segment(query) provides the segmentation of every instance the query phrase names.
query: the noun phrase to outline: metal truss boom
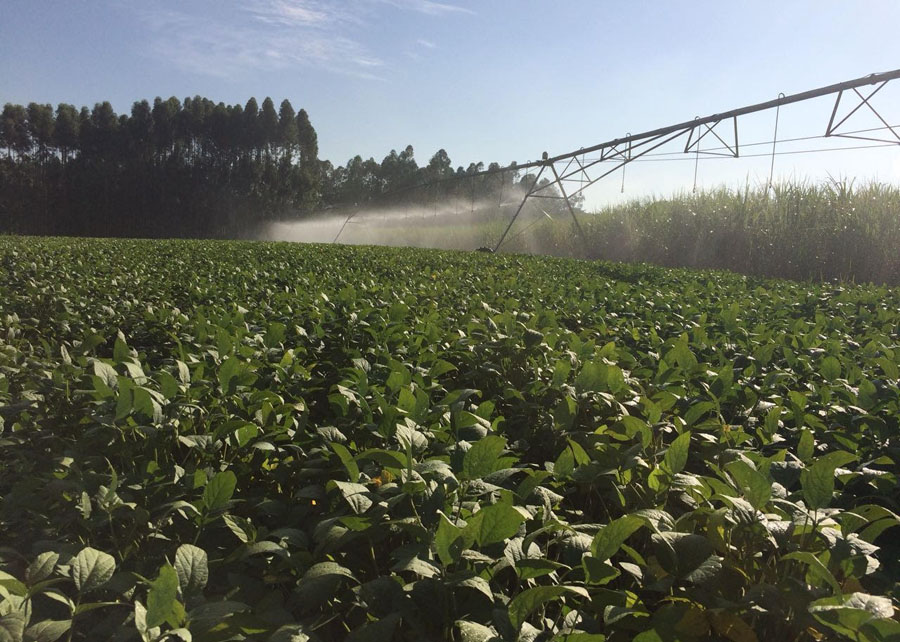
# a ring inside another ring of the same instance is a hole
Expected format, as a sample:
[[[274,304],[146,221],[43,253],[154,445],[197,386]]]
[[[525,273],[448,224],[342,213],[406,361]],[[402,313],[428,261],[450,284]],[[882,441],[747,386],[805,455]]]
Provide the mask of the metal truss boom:
[[[509,171],[517,171],[540,167],[540,171],[527,191],[494,249],[499,249],[527,201],[532,198],[559,198],[565,200],[577,231],[584,241],[583,234],[570,199],[608,175],[663,145],[687,134],[684,153],[707,154],[739,158],[738,117],[825,96],[838,94],[824,136],[831,137],[864,138],[835,131],[860,109],[866,107],[878,118],[893,138],[888,139],[866,138],[867,139],[900,144],[900,133],[885,120],[870,101],[889,81],[900,78],[900,69],[874,74],[786,96],[781,94],[775,99],[643,132],[614,139],[584,148],[553,156],[544,153],[541,160],[475,173],[474,176]],[[837,115],[844,92],[853,92],[860,102],[838,121]],[[701,141],[710,134],[721,144],[720,151],[705,151],[700,148]],[[604,161],[616,161],[615,166],[592,177],[588,175],[587,170]],[[715,129],[719,124],[731,120],[733,133],[721,133]],[[538,180],[548,167],[555,179],[539,186]],[[564,182],[579,182],[579,189],[565,190]],[[868,95],[863,95],[858,88],[877,85]],[[585,161],[585,155],[599,152],[599,157]],[[559,172],[554,165],[562,162],[567,163]]]

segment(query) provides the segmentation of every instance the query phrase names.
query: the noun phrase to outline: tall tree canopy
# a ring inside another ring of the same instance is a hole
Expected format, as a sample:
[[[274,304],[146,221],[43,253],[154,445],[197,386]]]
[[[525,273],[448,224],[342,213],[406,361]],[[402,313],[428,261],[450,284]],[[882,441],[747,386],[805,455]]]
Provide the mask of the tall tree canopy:
[[[0,164],[0,232],[148,236],[233,236],[268,219],[309,210],[319,205],[321,186],[316,133],[304,110],[297,114],[288,100],[283,100],[277,112],[271,98],[264,98],[261,108],[253,97],[244,105],[227,105],[198,96],[182,100],[175,98],[135,101],[129,114],[117,115],[108,101],[79,109],[69,104],[51,105],[31,103],[26,107],[6,103],[0,116],[0,148],[6,152]]]
[[[277,109],[271,97],[230,105],[196,96],[134,101],[129,114],[117,115],[108,101],[79,109],[63,102],[54,109],[50,104],[3,105],[0,123],[0,219],[0,232],[72,235],[125,236],[235,236],[247,233],[269,220],[304,216],[326,205],[407,205],[433,199],[498,202],[517,182],[527,186],[534,177],[507,172],[483,176],[483,162],[455,169],[444,148],[433,154],[426,165],[419,168],[412,145],[390,151],[380,162],[356,156],[340,167],[318,159],[318,136],[305,109],[295,111],[289,100],[283,100]]]

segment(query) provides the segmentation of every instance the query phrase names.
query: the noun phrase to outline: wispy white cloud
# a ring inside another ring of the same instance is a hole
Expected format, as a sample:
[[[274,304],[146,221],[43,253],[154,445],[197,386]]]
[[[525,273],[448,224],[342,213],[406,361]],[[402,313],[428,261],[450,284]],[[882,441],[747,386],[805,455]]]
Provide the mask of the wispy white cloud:
[[[246,9],[256,16],[257,20],[270,24],[283,25],[289,27],[296,27],[317,26],[331,21],[332,16],[327,9],[321,8],[310,2],[292,2],[288,0],[272,0],[268,2],[253,3]]]
[[[210,16],[191,13],[181,10],[141,10],[140,14],[151,31],[150,50],[154,56],[188,72],[227,78],[241,77],[259,71],[278,71],[307,66],[368,79],[379,77],[374,73],[384,62],[359,42],[344,33],[343,25],[352,18],[342,12],[329,9],[327,5],[307,0],[266,0],[250,3],[240,12]],[[255,19],[246,20],[247,12]]]
[[[176,9],[143,6],[136,9],[151,33],[149,49],[154,56],[188,72],[223,77],[240,77],[263,71],[279,71],[305,66],[368,79],[377,79],[385,63],[381,56],[361,42],[379,5],[389,5],[402,10],[431,15],[473,12],[460,6],[432,0],[346,0],[342,2],[327,0],[249,0],[238,8],[216,2],[213,10],[202,11],[197,3],[179,3]],[[437,46],[424,38],[415,42],[421,48],[432,49]]]
[[[474,14],[475,12],[467,8],[454,4],[439,2],[432,0],[378,0],[386,4],[402,9],[411,10],[431,15],[441,15],[449,13],[461,13]]]
[[[259,21],[267,24],[288,27],[324,27],[352,20],[352,15],[334,3],[325,3],[314,0],[254,0],[244,8]]]

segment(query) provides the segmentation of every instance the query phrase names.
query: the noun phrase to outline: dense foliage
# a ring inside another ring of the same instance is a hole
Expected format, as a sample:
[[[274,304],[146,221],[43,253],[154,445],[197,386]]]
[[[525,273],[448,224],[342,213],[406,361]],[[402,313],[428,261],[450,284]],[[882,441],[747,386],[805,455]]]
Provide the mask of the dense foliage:
[[[494,203],[519,180],[529,185],[534,178],[512,172],[461,180],[485,168],[482,162],[454,169],[446,152],[440,149],[423,168],[418,166],[412,146],[390,152],[381,162],[356,156],[340,167],[318,159],[318,137],[304,109],[296,113],[287,99],[277,108],[268,96],[260,105],[253,97],[244,105],[226,105],[198,96],[191,98],[134,102],[130,115],[117,115],[109,102],[97,103],[93,108],[31,103],[25,106],[6,103],[0,116],[0,147],[6,151],[0,162],[0,232],[24,234],[147,237],[252,237],[268,220],[301,218],[322,207],[378,203],[383,206],[452,199],[470,201],[487,199]]]
[[[508,255],[275,244],[3,238],[0,249],[0,640],[146,640],[611,640],[895,640],[900,636],[897,532],[900,393],[900,290],[766,281],[733,275]]]
[[[735,191],[723,188],[673,197],[636,201],[607,210],[587,219],[589,243],[594,255],[611,260],[647,261],[668,266],[728,269],[748,274],[798,279],[851,279],[859,282],[900,283],[900,186],[873,182],[855,187],[850,181],[830,181],[825,183],[789,182]]]
[[[608,260],[648,262],[669,267],[726,269],[750,275],[809,280],[837,279],[900,285],[900,186],[874,182],[855,186],[851,181],[798,181],[738,190],[723,188],[635,200],[579,216],[586,239],[573,234],[571,219],[565,215],[550,221],[539,212],[526,210],[504,246],[511,250]],[[504,227],[495,226],[482,232],[496,240]]]
[[[317,136],[304,109],[297,114],[288,100],[282,102],[277,112],[270,97],[259,105],[254,97],[243,106],[229,106],[198,97],[135,102],[129,115],[116,115],[109,102],[98,103],[91,109],[61,103],[54,112],[51,104],[5,105],[0,120],[0,146],[7,151],[0,163],[0,231],[36,234],[66,234],[90,236],[233,236],[284,209],[310,207],[318,202],[320,186]]]

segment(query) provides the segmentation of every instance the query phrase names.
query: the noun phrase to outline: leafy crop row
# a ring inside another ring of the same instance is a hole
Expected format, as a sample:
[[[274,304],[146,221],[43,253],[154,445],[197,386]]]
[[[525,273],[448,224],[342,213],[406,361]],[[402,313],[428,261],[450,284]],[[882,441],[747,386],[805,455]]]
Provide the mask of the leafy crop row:
[[[897,535],[900,392],[900,292],[892,289],[763,281],[722,273],[702,273],[543,258],[348,247],[166,241],[154,242],[5,238],[0,247],[0,640],[537,640],[896,640],[900,631],[894,612],[900,594]]]

